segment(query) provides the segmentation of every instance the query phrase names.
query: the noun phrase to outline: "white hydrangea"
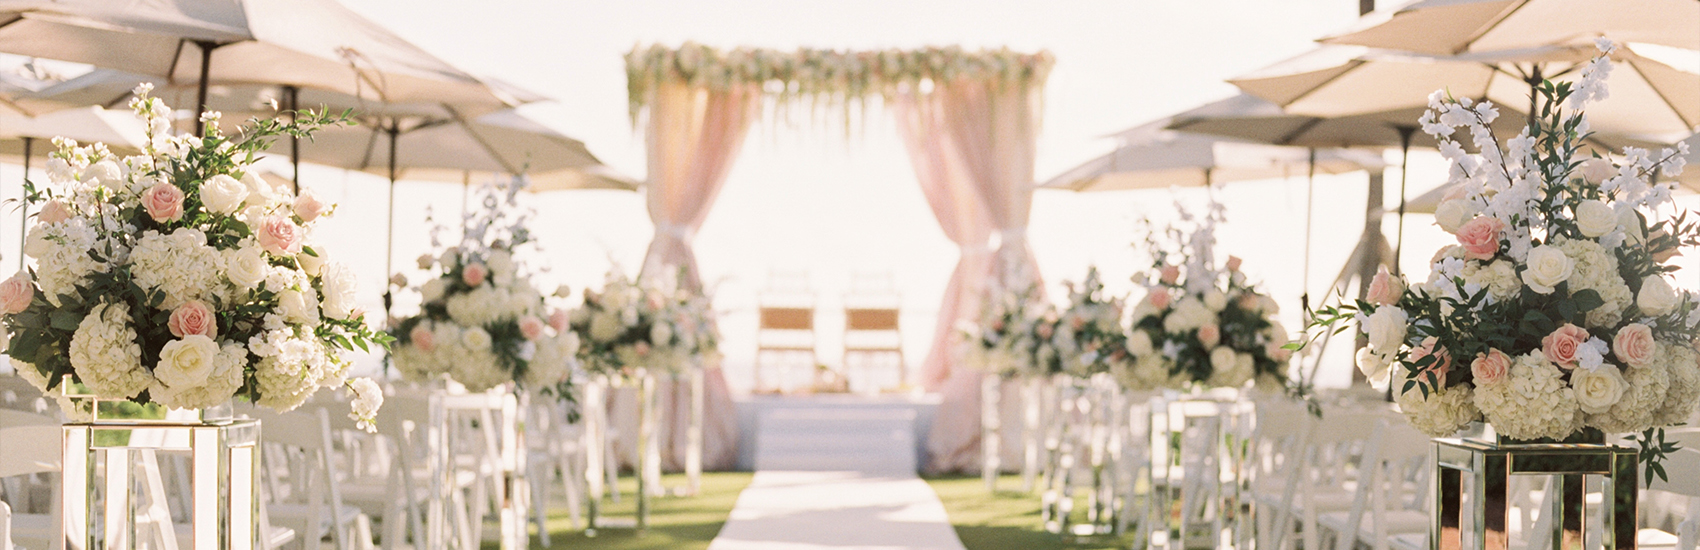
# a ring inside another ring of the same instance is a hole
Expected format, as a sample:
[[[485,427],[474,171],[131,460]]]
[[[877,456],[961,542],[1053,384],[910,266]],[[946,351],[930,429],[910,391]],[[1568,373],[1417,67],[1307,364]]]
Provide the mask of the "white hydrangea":
[[[255,378],[262,395],[257,403],[286,413],[305,402],[317,389],[322,381],[335,367],[324,344],[315,338],[300,338],[289,330],[270,330],[252,338],[249,343],[250,350],[262,359],[255,367]]]
[[[71,364],[81,381],[97,395],[104,398],[132,399],[153,383],[154,377],[141,363],[141,351],[126,303],[98,303],[81,322],[72,337],[69,348]]]
[[[198,409],[211,407],[230,401],[244,381],[244,370],[248,357],[247,349],[239,343],[225,341],[211,361],[210,369],[201,378],[175,381],[168,385],[163,377],[157,377],[149,392],[151,399],[168,407],[178,409]]]
[[[1477,388],[1474,394],[1474,404],[1500,435],[1516,439],[1565,438],[1581,426],[1582,414],[1572,389],[1564,380],[1558,367],[1546,359],[1540,350],[1535,350],[1515,358],[1504,383]]]
[[[509,303],[506,291],[498,290],[491,285],[480,285],[479,287],[467,292],[450,295],[445,304],[450,317],[463,326],[472,327],[488,325],[504,319],[511,319],[518,316],[506,310]]]
[[[97,243],[101,241],[95,228],[90,226],[87,219],[80,217],[72,217],[62,222],[37,224],[28,232],[24,250],[25,254],[36,259],[36,281],[46,300],[55,306],[61,306],[59,296],[76,294],[76,288],[90,273],[107,271],[108,266],[91,258],[87,252],[97,249]]]
[[[1485,265],[1479,262],[1468,262],[1463,269],[1462,276],[1466,283],[1488,291],[1490,303],[1512,299],[1518,296],[1522,287],[1522,282],[1511,262],[1504,260],[1497,260]]]
[[[465,355],[449,366],[449,374],[457,382],[463,385],[471,392],[483,392],[511,380],[512,375],[499,366],[494,351],[487,346],[482,349],[468,347],[458,347]],[[467,332],[478,331],[482,329],[472,329]]]
[[[1668,351],[1668,355],[1661,355],[1669,372],[1669,385],[1663,402],[1653,416],[1653,425],[1667,425],[1688,421],[1700,403],[1700,355],[1691,347],[1679,344],[1661,345],[1661,351]]]
[[[543,338],[537,342],[536,351],[529,364],[524,383],[531,387],[542,387],[551,386],[567,378],[570,374],[576,362],[574,358],[580,343],[576,333],[569,331],[556,336]]]
[[[376,433],[375,418],[384,401],[384,395],[382,389],[377,382],[369,378],[359,378],[349,382],[348,386],[353,395],[350,405],[351,411],[349,417],[356,421],[357,427],[372,433]]]
[[[1471,388],[1465,384],[1437,390],[1432,388],[1426,398],[1418,386],[1397,395],[1396,401],[1403,413],[1414,427],[1426,434],[1435,437],[1443,437],[1455,435],[1457,431],[1472,422],[1481,418],[1481,412],[1475,407]]]
[[[206,235],[197,229],[181,228],[169,234],[147,231],[131,252],[131,271],[138,286],[144,289],[161,291],[165,294],[161,308],[173,309],[185,302],[193,300],[209,301],[221,284],[221,269],[225,263],[218,250],[207,245]]]
[[[1573,272],[1568,280],[1570,293],[1574,294],[1583,290],[1595,290],[1604,302],[1602,306],[1588,312],[1586,316],[1586,324],[1592,328],[1615,327],[1625,309],[1634,302],[1635,296],[1619,275],[1617,257],[1596,242],[1587,240],[1567,240],[1556,245],[1573,261]]]

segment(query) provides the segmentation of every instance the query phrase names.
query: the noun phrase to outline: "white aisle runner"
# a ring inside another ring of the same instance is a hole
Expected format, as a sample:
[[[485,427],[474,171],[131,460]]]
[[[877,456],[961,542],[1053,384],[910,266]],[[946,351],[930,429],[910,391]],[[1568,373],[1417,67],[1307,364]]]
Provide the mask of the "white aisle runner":
[[[961,550],[963,546],[950,525],[944,507],[930,487],[915,475],[914,410],[904,409],[798,407],[768,409],[760,419],[756,459],[757,472],[751,484],[740,495],[728,521],[708,550],[761,550],[802,548],[863,549],[920,549]]]

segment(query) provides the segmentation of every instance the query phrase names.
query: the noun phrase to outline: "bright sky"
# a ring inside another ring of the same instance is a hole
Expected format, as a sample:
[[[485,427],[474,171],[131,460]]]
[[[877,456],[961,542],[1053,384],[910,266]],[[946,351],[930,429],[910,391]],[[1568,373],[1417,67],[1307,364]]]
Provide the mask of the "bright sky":
[[[1058,61],[1049,83],[1037,178],[1041,181],[1108,150],[1113,145],[1101,136],[1235,93],[1223,80],[1310,49],[1313,39],[1354,21],[1356,0],[1069,0],[850,0],[836,1],[488,0],[484,1],[346,0],[353,8],[464,69],[512,82],[559,100],[526,111],[581,140],[609,166],[641,180],[645,164],[642,138],[628,124],[622,55],[635,44],[697,42],[718,46],[874,48],[950,45],[1052,50]],[[761,126],[752,134],[695,244],[705,277],[716,286],[730,384],[748,388],[757,296],[770,270],[807,270],[819,300],[822,362],[839,365],[842,299],[852,272],[892,272],[903,298],[906,351],[910,365],[918,365],[930,341],[940,296],[957,256],[930,215],[888,116],[877,111],[848,139],[841,128]],[[1129,292],[1128,275],[1148,262],[1132,245],[1137,218],[1169,219],[1177,197],[1200,205],[1202,190],[1086,193],[1040,190],[1029,229],[1042,274],[1051,283],[1082,277],[1088,265],[1100,265],[1113,292]],[[595,191],[554,193],[528,201],[543,214],[536,230],[547,250],[552,279],[578,288],[598,283],[612,261],[635,271],[652,231],[639,194]],[[1305,185],[1298,166],[1292,179],[1232,184],[1220,196],[1230,209],[1218,251],[1244,256],[1247,270],[1281,300],[1286,325],[1296,329],[1303,273]],[[378,177],[309,167],[301,181],[342,204],[337,219],[320,231],[331,252],[360,270],[371,310],[378,310],[383,277],[384,184]],[[1318,178],[1310,289],[1319,292],[1336,273],[1363,228],[1364,174]],[[422,222],[427,205],[454,218],[462,205],[459,185],[403,182],[396,206],[395,265],[405,270],[428,246]],[[1422,215],[1407,223],[1406,269],[1422,276],[1423,262],[1446,238]],[[1442,173],[1436,156],[1415,153],[1410,196],[1436,186]],[[0,267],[9,271],[16,256],[16,215],[0,216]],[[1349,368],[1342,357],[1323,368],[1321,383],[1344,384]],[[4,197],[18,195],[18,168],[8,165],[0,176]],[[1397,170],[1388,172],[1389,200],[1396,200]]]

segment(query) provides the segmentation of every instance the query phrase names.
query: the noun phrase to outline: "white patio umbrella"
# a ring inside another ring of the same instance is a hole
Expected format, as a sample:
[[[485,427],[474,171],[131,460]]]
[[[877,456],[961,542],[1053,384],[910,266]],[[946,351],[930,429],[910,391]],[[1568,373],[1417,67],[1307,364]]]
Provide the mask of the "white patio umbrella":
[[[1444,89],[1456,97],[1468,97],[1530,112],[1533,101],[1530,89],[1543,78],[1574,79],[1581,65],[1598,53],[1590,43],[1441,57],[1352,46],[1326,46],[1269,67],[1229,80],[1243,91],[1271,102],[1290,113],[1330,118],[1426,107],[1430,93]],[[1598,133],[1632,137],[1654,143],[1669,143],[1692,134],[1700,120],[1700,75],[1638,55],[1632,45],[1626,45],[1611,56],[1618,64],[1609,81],[1611,100],[1589,106],[1590,125]]]
[[[1700,49],[1700,3],[1692,0],[1423,0],[1366,15],[1354,27],[1320,40],[1325,43],[1355,45],[1411,51],[1437,55],[1517,49],[1604,35],[1622,41],[1658,44],[1689,49]]]
[[[1113,151],[1067,171],[1044,183],[1041,187],[1079,191],[1103,191],[1160,188],[1175,186],[1201,186],[1236,181],[1278,178],[1303,173],[1310,160],[1310,151],[1304,148],[1275,146],[1181,132],[1160,130],[1166,119],[1140,140],[1126,140]],[[1314,169],[1323,173],[1345,173],[1381,165],[1381,160],[1376,155],[1363,151],[1326,150],[1317,152]]]
[[[196,83],[200,91],[196,105],[204,110],[208,83],[275,84],[294,89],[325,90],[387,102],[425,101],[450,104],[473,116],[517,105],[517,101],[331,0],[0,0],[0,52],[71,61],[163,77],[171,84]]]

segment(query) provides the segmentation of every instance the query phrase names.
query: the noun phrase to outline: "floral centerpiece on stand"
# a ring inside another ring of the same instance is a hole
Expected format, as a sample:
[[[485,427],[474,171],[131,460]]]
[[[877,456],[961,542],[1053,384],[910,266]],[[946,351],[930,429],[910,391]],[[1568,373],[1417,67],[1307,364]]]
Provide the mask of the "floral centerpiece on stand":
[[[298,407],[322,387],[348,386],[354,392],[353,417],[369,427],[383,397],[371,380],[347,380],[348,354],[389,340],[366,326],[352,269],[331,259],[311,243],[312,228],[334,210],[307,191],[297,196],[264,182],[252,162],[279,135],[309,136],[315,127],[345,122],[347,115],[302,112],[298,121],[257,120],[232,137],[222,133],[217,112],[202,115],[206,138],[170,134],[169,109],[143,84],[130,104],[150,132],[142,155],[118,157],[101,144],[84,145],[56,138],[45,188],[26,181],[25,201],[40,208],[24,248],[37,264],[0,284],[0,317],[10,338],[8,351],[18,372],[47,392],[69,381],[99,399],[154,403],[177,409],[206,409],[227,403],[238,395],[282,412]]]
[[[1055,332],[1059,317],[1055,307],[1037,297],[1037,286],[1030,286],[1020,291],[1006,291],[988,300],[980,323],[963,324],[962,329],[966,342],[966,360],[970,364],[1003,377],[1047,373],[1057,359],[1055,347],[1049,343]]]
[[[643,284],[634,282],[616,267],[608,273],[602,291],[585,289],[583,305],[572,314],[570,325],[585,344],[579,351],[587,369],[615,376],[632,376],[639,368],[653,374],[684,372],[694,360],[717,354],[717,341],[709,298],[682,291],[669,281]]]
[[[1148,232],[1147,247],[1153,258],[1152,272],[1136,275],[1135,282],[1147,289],[1146,297],[1135,306],[1125,346],[1134,359],[1120,378],[1131,387],[1241,387],[1250,380],[1265,388],[1287,388],[1287,369],[1292,352],[1284,347],[1290,338],[1277,318],[1278,304],[1247,281],[1239,258],[1231,256],[1219,267],[1214,260],[1215,226],[1225,218],[1222,204],[1212,201],[1207,214],[1189,234],[1171,226],[1160,241],[1156,232]],[[1185,223],[1195,219],[1183,208],[1177,207]]]
[[[422,301],[421,312],[392,325],[397,344],[393,358],[394,365],[408,380],[425,381],[446,375],[475,393],[512,381],[522,387],[539,389],[570,400],[571,374],[575,366],[580,337],[567,327],[568,312],[549,307],[520,256],[537,249],[527,227],[529,215],[521,210],[516,199],[525,182],[521,176],[504,183],[486,186],[481,192],[483,209],[467,217],[465,230],[458,244],[419,258],[420,269],[435,269],[438,273],[418,286]],[[437,246],[443,227],[433,229],[433,246]],[[398,274],[395,283],[402,287],[406,281]]]
[[[1449,436],[1472,421],[1486,420],[1500,436],[1520,440],[1564,440],[1589,432],[1642,432],[1643,460],[1654,461],[1672,449],[1655,430],[1687,420],[1700,398],[1700,366],[1695,348],[1697,316],[1692,294],[1675,290],[1666,274],[1678,268],[1666,263],[1681,249],[1700,243],[1700,228],[1683,213],[1666,214],[1674,184],[1654,182],[1655,173],[1668,178],[1681,172],[1686,146],[1657,153],[1626,147],[1620,160],[1585,158],[1580,150],[1589,130],[1583,108],[1591,101],[1605,98],[1610,61],[1603,55],[1584,66],[1577,84],[1544,82],[1535,89],[1540,114],[1525,131],[1501,144],[1487,127],[1499,114],[1493,104],[1435,94],[1421,122],[1425,132],[1435,136],[1451,166],[1449,183],[1460,190],[1439,205],[1436,222],[1458,240],[1435,253],[1427,281],[1415,285],[1383,272],[1371,283],[1366,300],[1319,311],[1315,325],[1341,330],[1350,318],[1368,337],[1368,346],[1358,352],[1358,366],[1375,382],[1391,381],[1401,407],[1414,426],[1434,436]],[[1479,153],[1469,154],[1450,137],[1457,128],[1467,129]],[[1602,39],[1600,49],[1608,54],[1615,46]]]
[[[1059,314],[1051,344],[1056,348],[1054,371],[1084,378],[1100,373],[1110,372],[1126,362],[1128,356],[1125,342],[1126,334],[1121,325],[1123,299],[1106,297],[1097,268],[1091,266],[1085,279],[1078,287],[1071,282],[1067,283],[1070,305]]]

